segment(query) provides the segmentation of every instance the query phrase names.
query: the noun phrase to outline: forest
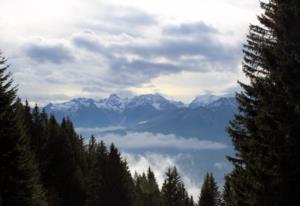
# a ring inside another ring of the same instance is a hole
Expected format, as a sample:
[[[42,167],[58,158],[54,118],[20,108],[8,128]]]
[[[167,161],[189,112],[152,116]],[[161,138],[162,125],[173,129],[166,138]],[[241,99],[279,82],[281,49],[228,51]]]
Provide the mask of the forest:
[[[0,66],[0,206],[101,206],[242,206],[276,206],[299,205],[300,179],[300,43],[300,0],[271,0],[267,2],[260,2],[264,13],[258,16],[259,25],[251,25],[244,48],[243,71],[250,82],[238,82],[243,90],[235,95],[240,109],[228,126],[227,131],[231,138],[235,151],[235,155],[227,157],[233,166],[233,170],[225,176],[225,183],[223,187],[219,187],[209,170],[205,177],[198,199],[194,200],[188,193],[176,167],[172,167],[165,171],[165,178],[162,187],[158,186],[154,173],[150,168],[142,174],[131,174],[126,161],[114,144],[108,145],[92,136],[88,141],[76,133],[68,116],[59,121],[36,106],[31,108],[26,100],[24,104],[17,94],[17,87],[9,71],[10,67],[5,57],[1,53]]]

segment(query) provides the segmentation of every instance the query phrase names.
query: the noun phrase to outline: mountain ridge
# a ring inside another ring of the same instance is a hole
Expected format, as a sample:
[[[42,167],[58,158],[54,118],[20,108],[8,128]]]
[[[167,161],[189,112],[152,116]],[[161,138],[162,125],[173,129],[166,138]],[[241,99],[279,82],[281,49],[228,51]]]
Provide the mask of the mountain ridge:
[[[126,106],[133,107],[134,105],[138,106],[140,105],[152,103],[152,106],[161,111],[161,108],[156,104],[159,102],[168,103],[179,108],[189,107],[192,108],[196,108],[201,106],[204,107],[222,98],[234,98],[230,96],[226,97],[227,96],[206,95],[202,95],[198,96],[188,104],[184,104],[182,101],[177,101],[169,100],[161,95],[156,93],[157,94],[147,94],[136,96],[132,98],[122,98],[115,94],[111,94],[108,98],[96,99],[78,97],[80,98],[74,98],[68,101],[61,103],[50,103],[45,106],[45,108],[49,108],[55,106],[57,110],[65,108],[69,106],[75,106],[71,103],[77,103],[86,106],[90,106],[90,104],[95,104],[96,107],[109,109],[116,110],[115,106],[116,107],[121,107],[117,109],[119,110]]]
[[[168,134],[175,134],[184,137],[188,137],[205,138],[224,141],[227,136],[225,129],[233,115],[237,109],[235,98],[231,97],[217,96],[196,97],[190,104],[186,105],[180,102],[169,100],[158,94],[142,95],[131,98],[121,98],[113,93],[107,98],[96,100],[88,98],[76,98],[67,102],[56,104],[50,103],[44,108],[47,113],[52,114],[59,119],[68,116],[74,122],[75,127],[92,128],[101,127],[120,126],[124,127],[128,131],[148,132]]]

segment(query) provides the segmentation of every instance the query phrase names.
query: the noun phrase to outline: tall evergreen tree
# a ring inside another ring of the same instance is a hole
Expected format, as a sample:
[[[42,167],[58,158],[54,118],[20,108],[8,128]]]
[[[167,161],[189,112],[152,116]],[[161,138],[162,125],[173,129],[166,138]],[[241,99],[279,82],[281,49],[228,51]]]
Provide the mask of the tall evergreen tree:
[[[198,206],[216,206],[220,205],[220,199],[221,197],[216,183],[212,174],[207,173],[204,179],[204,182],[202,186],[200,196],[198,202]]]
[[[229,158],[235,167],[229,178],[227,184],[232,194],[228,197],[234,197],[233,205],[299,205],[300,165],[299,157],[300,139],[300,60],[300,0],[271,0],[267,3],[260,3],[265,13],[258,17],[261,25],[251,25],[247,43],[244,47],[244,55],[243,70],[250,80],[249,84],[240,83],[243,89],[241,93],[237,94],[237,99],[239,106],[239,112],[235,117],[228,130],[231,137],[237,153],[234,157]]]
[[[98,144],[95,139],[94,136],[92,136],[89,143],[88,148],[88,153],[89,151],[88,157],[89,167],[88,165],[87,187],[87,197],[85,205],[88,206],[92,206],[105,205],[106,197],[107,193],[106,195],[107,190],[105,189],[106,185],[106,179],[105,175],[106,175],[105,171],[108,163],[108,152],[106,147],[103,141],[102,141]]]
[[[238,195],[232,190],[231,185],[231,181],[234,181],[231,179],[231,175],[227,175],[226,177],[225,175],[225,183],[223,188],[221,204],[223,206],[233,206],[238,205],[238,202],[237,202],[239,198],[235,196]]]
[[[162,201],[163,206],[179,206],[186,205],[190,204],[190,201],[188,195],[179,175],[177,170],[176,167],[172,167],[174,168],[169,168],[167,172],[166,173],[166,179],[165,179],[163,184],[161,193]]]
[[[154,173],[149,166],[147,173],[147,187],[146,192],[147,194],[148,204],[146,205],[151,206],[160,206],[161,204],[161,198],[158,184],[157,183]]]
[[[8,66],[5,59],[0,55],[0,132],[0,205],[11,206],[15,205],[34,206],[46,205],[44,194],[42,186],[39,182],[39,172],[36,163],[30,150],[29,141],[23,119],[24,109],[20,101],[16,101],[16,87],[13,87],[13,82],[10,76],[7,72]]]
[[[106,170],[105,178],[106,182],[105,184],[106,196],[105,204],[109,206],[117,206],[121,205],[128,206],[134,206],[134,183],[128,168],[127,162],[122,159],[119,152],[117,148],[116,148],[113,143],[110,147],[108,158],[108,164]]]
[[[161,204],[160,193],[158,185],[155,178],[154,174],[151,169],[152,168],[148,168],[147,175],[144,173],[141,175],[135,175],[135,185],[136,201],[135,205],[138,206],[160,206]]]
[[[45,150],[48,142],[48,115],[44,112],[41,113],[39,108],[36,104],[35,106],[32,110],[31,115],[32,120],[29,122],[27,122],[27,124],[31,122],[30,128],[30,136],[31,142],[30,140],[31,149],[34,153],[37,161],[39,165],[39,168],[42,175],[45,171],[45,162],[47,154]],[[26,110],[30,110],[32,109],[28,109]]]
[[[70,121],[64,118],[60,125],[52,115],[48,122],[48,140],[44,151],[47,155],[45,159],[43,178],[44,183],[47,190],[47,194],[49,205],[61,205],[68,206],[66,205],[78,206],[83,204],[85,200],[84,181],[81,162],[81,142],[75,131]]]

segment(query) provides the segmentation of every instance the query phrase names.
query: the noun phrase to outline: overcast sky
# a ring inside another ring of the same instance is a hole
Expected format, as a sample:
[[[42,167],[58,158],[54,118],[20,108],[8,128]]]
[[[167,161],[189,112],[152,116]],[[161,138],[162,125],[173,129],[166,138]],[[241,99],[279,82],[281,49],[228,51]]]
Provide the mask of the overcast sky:
[[[105,97],[112,93],[116,93],[124,96],[151,93],[160,93],[171,99],[188,102],[198,95],[208,93],[221,94],[233,92],[237,87],[235,81],[244,79],[241,71],[242,45],[250,23],[256,22],[256,15],[260,12],[258,0],[102,0],[25,0],[1,0],[0,14],[0,49],[9,60],[15,81],[19,86],[19,96],[41,104],[52,102],[63,101],[76,97],[87,97],[98,98]]]

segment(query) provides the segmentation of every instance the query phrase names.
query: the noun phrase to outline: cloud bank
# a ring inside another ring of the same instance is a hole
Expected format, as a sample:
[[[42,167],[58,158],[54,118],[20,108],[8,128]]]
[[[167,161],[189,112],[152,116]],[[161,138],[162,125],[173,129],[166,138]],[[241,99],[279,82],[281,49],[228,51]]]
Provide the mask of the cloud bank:
[[[226,149],[229,147],[222,143],[215,142],[207,140],[201,140],[194,138],[188,138],[178,137],[173,134],[164,135],[159,133],[155,134],[148,132],[129,132],[124,135],[120,135],[111,132],[118,130],[123,128],[120,127],[111,127],[107,128],[79,128],[75,130],[84,135],[90,134],[94,134],[98,140],[102,140],[108,144],[114,143],[118,147],[124,149],[149,149],[153,148],[162,149],[192,150],[219,150]],[[107,135],[102,133],[107,132]],[[101,136],[98,135],[101,134]]]

